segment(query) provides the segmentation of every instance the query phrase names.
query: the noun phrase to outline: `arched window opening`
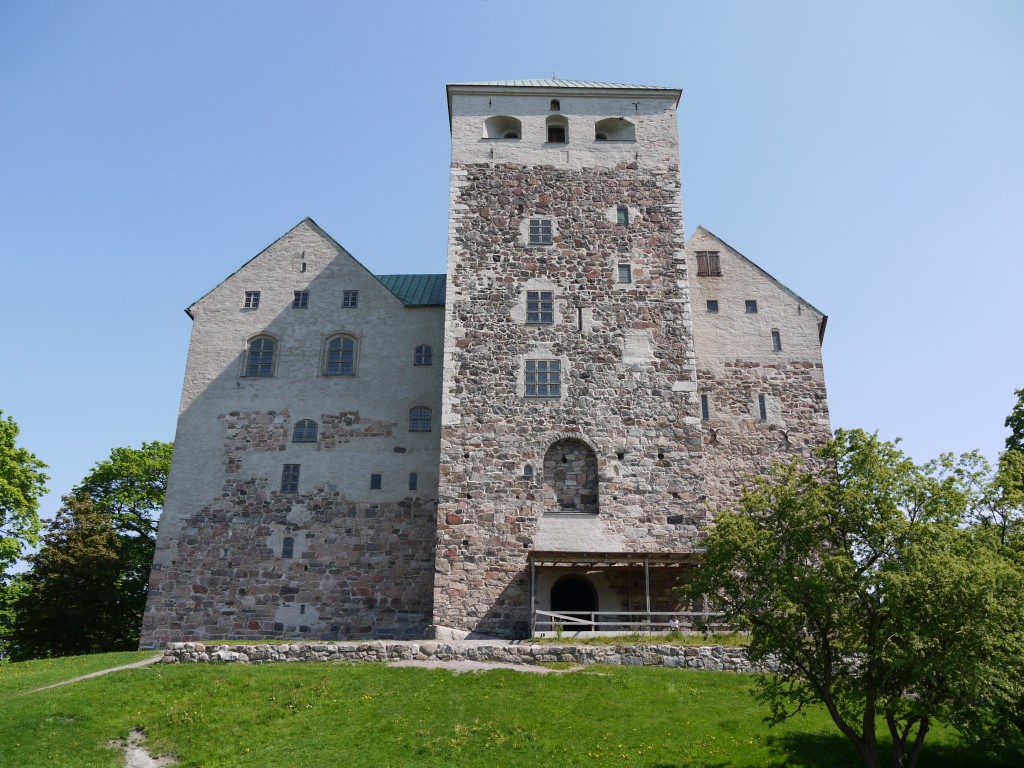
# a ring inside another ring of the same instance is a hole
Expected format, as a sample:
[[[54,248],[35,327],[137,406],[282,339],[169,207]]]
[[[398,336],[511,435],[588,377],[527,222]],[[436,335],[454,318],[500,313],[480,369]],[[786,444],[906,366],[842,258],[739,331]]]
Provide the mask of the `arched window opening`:
[[[356,343],[353,337],[339,335],[328,338],[324,372],[326,376],[350,376],[355,374],[355,361]]]
[[[516,118],[509,116],[493,116],[485,120],[485,138],[492,139],[517,139],[521,138],[521,122]]]
[[[410,424],[409,431],[431,432],[431,424],[432,412],[430,408],[426,407],[415,407],[410,410]]]
[[[599,141],[635,141],[635,127],[633,123],[621,118],[606,118],[595,123],[595,139]]]
[[[281,557],[289,559],[293,558],[294,540],[292,537],[285,537],[283,541],[282,548]]]
[[[258,336],[249,341],[247,349],[246,362],[244,372],[244,377],[272,377],[274,372],[274,359],[276,343],[273,338],[266,336]]]
[[[534,477],[535,472],[534,467],[530,464],[526,464],[523,470],[523,477],[531,479]]]
[[[568,139],[568,126],[567,121],[564,117],[558,116],[552,116],[547,118],[546,122],[547,134],[547,143],[566,143]]]
[[[432,347],[428,345],[420,345],[415,348],[414,357],[414,365],[419,366],[427,366],[432,365]]]
[[[552,587],[550,597],[550,612],[566,615],[587,615],[599,611],[599,604],[596,590],[590,580],[583,576],[572,574],[559,578]]]
[[[318,426],[316,421],[308,419],[297,421],[293,429],[292,442],[316,442],[317,438]]]
[[[550,102],[550,111],[555,112],[560,111],[561,107],[560,106],[560,100],[556,99],[552,99]]]
[[[548,503],[556,510],[582,512],[596,514],[599,510],[598,465],[596,455],[592,449],[581,441],[567,438],[554,442],[546,453],[544,459],[544,481]]]

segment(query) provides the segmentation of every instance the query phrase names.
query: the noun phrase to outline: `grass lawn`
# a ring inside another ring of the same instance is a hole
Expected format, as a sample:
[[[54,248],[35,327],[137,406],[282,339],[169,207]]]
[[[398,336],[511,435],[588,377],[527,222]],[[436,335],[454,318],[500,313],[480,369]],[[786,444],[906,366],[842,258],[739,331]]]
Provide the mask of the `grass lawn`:
[[[19,693],[52,682],[57,671],[68,677],[140,658],[148,654],[117,654],[108,656],[0,665],[0,766],[119,766],[121,754],[104,746],[136,727],[146,727],[151,753],[175,752],[182,766],[274,766],[304,768],[359,766],[641,766],[652,768],[748,766],[857,766],[858,756],[818,709],[770,731],[761,721],[764,713],[748,695],[752,676],[655,668],[595,668],[555,675],[533,675],[502,670],[457,676],[443,670],[395,669],[376,664],[160,665],[125,671],[34,694]],[[1020,765],[1020,755],[988,760],[962,744],[954,731],[937,729],[929,735],[921,765],[967,767]]]

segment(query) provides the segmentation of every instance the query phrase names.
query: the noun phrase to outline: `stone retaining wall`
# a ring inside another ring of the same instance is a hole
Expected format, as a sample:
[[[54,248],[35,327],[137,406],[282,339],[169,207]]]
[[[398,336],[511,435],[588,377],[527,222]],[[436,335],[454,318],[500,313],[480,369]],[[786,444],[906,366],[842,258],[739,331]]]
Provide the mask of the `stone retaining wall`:
[[[615,666],[658,666],[719,671],[754,672],[772,671],[773,665],[759,666],[748,661],[745,648],[718,645],[693,647],[669,645],[625,645],[603,646],[505,644],[464,646],[428,641],[418,642],[374,642],[357,643],[237,644],[170,643],[166,646],[162,663],[208,663],[335,662],[381,662],[407,660],[434,661],[471,661],[530,665],[548,662],[566,662],[581,665],[605,664]]]

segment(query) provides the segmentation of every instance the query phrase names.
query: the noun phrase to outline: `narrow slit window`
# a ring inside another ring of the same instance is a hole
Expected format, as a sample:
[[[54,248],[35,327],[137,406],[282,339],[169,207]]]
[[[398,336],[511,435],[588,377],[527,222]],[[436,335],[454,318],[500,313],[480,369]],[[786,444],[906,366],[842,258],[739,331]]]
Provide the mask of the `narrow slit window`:
[[[408,486],[408,490],[418,490],[418,476],[416,472],[409,473]]]
[[[624,226],[628,226],[629,222],[629,214],[627,206],[617,206],[617,224]]]
[[[777,352],[782,351],[782,345],[780,331],[776,330],[771,330],[772,345],[773,351]]]
[[[703,421],[709,421],[709,398],[707,394],[701,394],[701,417]]]
[[[285,537],[282,544],[281,558],[288,559],[293,558],[294,546],[294,541],[293,537]]]
[[[623,284],[628,284],[632,283],[632,277],[631,264],[618,264],[618,283]]]
[[[527,324],[553,324],[553,292],[549,291],[527,291]]]
[[[765,395],[759,395],[758,397],[759,417],[761,421],[767,421],[766,399]]]

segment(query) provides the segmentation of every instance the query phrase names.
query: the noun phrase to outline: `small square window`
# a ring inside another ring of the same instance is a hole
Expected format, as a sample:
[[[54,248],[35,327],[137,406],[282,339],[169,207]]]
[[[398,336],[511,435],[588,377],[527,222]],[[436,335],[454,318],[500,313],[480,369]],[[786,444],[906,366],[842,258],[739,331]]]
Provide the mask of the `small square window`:
[[[719,307],[718,300],[707,300],[706,304],[708,313],[719,313]]]
[[[721,276],[720,260],[718,252],[705,252],[696,252],[698,267],[698,276]]]
[[[701,417],[703,421],[709,421],[709,396],[703,393],[700,397],[701,401]]]
[[[292,306],[294,308],[308,308],[309,291],[295,291]]]
[[[246,291],[244,298],[244,308],[250,309],[254,309],[258,308],[260,300],[260,291]]]
[[[432,365],[432,347],[428,345],[420,345],[415,348],[414,355],[414,365],[419,366],[427,366]]]
[[[782,351],[781,336],[779,330],[772,330],[771,334],[773,351],[777,352]]]
[[[342,307],[347,308],[358,308],[358,290],[343,290]]]
[[[755,300],[745,300],[745,312],[748,314],[755,314],[758,312],[757,301]]]
[[[551,398],[560,397],[560,360],[527,360],[525,366],[525,393],[526,397]]]
[[[631,264],[618,264],[618,283],[623,284],[627,284],[632,283]]]
[[[628,226],[629,222],[629,214],[627,206],[617,206],[617,224],[624,226]]]
[[[418,490],[418,475],[414,472],[409,473],[409,477],[408,490]]]
[[[527,291],[527,323],[532,324],[553,324],[553,292],[549,291]]]
[[[300,472],[300,464],[285,464],[283,467],[281,484],[280,489],[281,493],[298,493],[299,478]]]
[[[551,219],[541,219],[530,219],[529,230],[529,245],[549,245],[553,243],[552,234],[552,223]]]
[[[382,489],[382,474],[376,473],[372,473],[370,481],[370,489]]]

